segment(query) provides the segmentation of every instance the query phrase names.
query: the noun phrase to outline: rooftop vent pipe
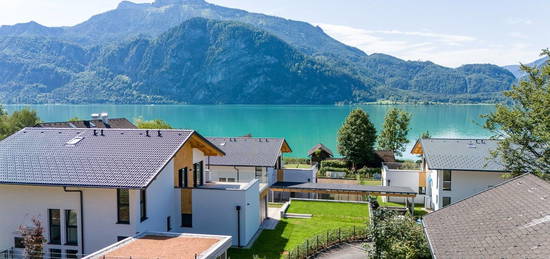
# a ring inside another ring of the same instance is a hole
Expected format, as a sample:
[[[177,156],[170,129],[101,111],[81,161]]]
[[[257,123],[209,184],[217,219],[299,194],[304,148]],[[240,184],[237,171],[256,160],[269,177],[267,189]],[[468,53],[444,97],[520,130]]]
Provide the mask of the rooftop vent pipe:
[[[162,131],[158,130],[158,137],[162,137],[161,132]]]
[[[150,137],[149,132],[149,130],[146,130],[146,136],[149,137]]]

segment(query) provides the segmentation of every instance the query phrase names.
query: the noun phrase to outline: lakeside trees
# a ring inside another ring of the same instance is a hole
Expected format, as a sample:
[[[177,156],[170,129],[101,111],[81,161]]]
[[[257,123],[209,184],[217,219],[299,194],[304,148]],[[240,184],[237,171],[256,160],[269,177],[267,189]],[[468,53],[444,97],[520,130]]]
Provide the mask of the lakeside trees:
[[[511,172],[510,176],[515,176],[525,173],[534,173],[547,178],[550,174],[550,65],[548,61],[540,68],[522,65],[521,69],[527,74],[526,79],[521,81],[503,94],[512,100],[512,104],[508,106],[504,105],[497,105],[495,112],[484,116],[487,120],[484,127],[492,131],[494,138],[502,139],[499,143],[498,147],[493,153],[494,158],[499,157]],[[541,54],[550,57],[550,52],[547,48]]]
[[[380,150],[389,150],[393,151],[396,155],[401,156],[406,149],[406,145],[409,141],[407,137],[409,130],[409,125],[411,117],[410,113],[398,108],[391,108],[386,114],[384,120],[383,130],[378,137],[378,146]]]
[[[163,120],[158,119],[146,121],[141,118],[139,118],[135,120],[137,128],[144,129],[172,129],[172,126],[165,121]]]
[[[7,137],[25,127],[31,127],[41,122],[40,121],[36,111],[26,108],[14,112],[10,115],[6,112],[2,106],[0,106],[0,140],[1,140]]]
[[[374,147],[376,140],[376,130],[373,124],[370,120],[368,114],[361,109],[357,108],[351,112],[338,132],[338,146],[337,144],[338,152],[351,162],[352,162],[354,168],[359,168],[365,165],[374,159]]]

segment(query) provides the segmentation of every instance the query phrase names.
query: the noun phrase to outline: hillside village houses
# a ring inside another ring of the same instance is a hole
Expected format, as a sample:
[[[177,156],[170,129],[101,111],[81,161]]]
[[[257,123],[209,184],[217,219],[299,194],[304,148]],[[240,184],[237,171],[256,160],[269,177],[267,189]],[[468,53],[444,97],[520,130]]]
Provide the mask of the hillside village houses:
[[[283,169],[283,154],[292,150],[284,138],[222,137],[205,138],[193,130],[157,130],[87,127],[85,122],[62,128],[48,128],[48,124],[38,127],[23,129],[0,142],[0,201],[3,211],[0,223],[0,251],[7,249],[22,253],[21,238],[17,227],[28,224],[36,216],[44,223],[47,242],[44,252],[52,256],[99,258],[106,255],[121,253],[134,257],[136,246],[163,246],[169,244],[158,241],[168,236],[177,238],[176,242],[197,242],[202,248],[191,248],[181,253],[195,253],[198,258],[225,258],[228,246],[242,247],[251,244],[262,230],[262,223],[269,219],[268,199],[278,195],[301,193],[343,193],[348,192],[388,196],[389,201],[403,202],[410,201],[423,204],[427,209],[438,210],[504,182],[502,176],[507,170],[489,154],[497,146],[497,141],[484,139],[442,139],[434,138],[418,140],[411,152],[421,156],[421,169],[400,169],[385,162],[382,168],[382,186],[370,186],[316,183],[317,166],[306,169]]]

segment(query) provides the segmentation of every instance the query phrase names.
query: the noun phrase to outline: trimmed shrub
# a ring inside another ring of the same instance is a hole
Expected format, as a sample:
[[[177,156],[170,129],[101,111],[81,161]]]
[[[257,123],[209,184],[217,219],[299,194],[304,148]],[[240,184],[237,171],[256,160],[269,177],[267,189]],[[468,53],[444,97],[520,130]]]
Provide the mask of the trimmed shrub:
[[[310,164],[310,159],[308,158],[299,158],[287,157],[283,157],[283,160],[285,164]]]
[[[321,167],[341,168],[345,168],[348,169],[349,167],[349,162],[344,160],[325,160],[321,162]]]
[[[322,176],[324,176],[327,171],[340,172],[346,172],[344,173],[349,174],[349,169],[345,168],[335,167],[323,167],[319,170],[318,174]]]

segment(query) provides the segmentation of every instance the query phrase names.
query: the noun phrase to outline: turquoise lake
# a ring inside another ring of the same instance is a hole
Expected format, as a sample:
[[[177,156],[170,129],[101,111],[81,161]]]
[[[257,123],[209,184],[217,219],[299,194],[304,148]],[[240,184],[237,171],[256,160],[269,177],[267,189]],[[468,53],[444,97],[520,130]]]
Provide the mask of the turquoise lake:
[[[403,157],[412,158],[408,153],[414,142],[421,133],[427,130],[435,137],[487,137],[491,134],[480,126],[484,121],[479,116],[494,111],[495,106],[491,105],[378,105],[338,106],[322,105],[318,106],[280,105],[111,105],[99,104],[95,105],[4,105],[9,112],[25,107],[29,107],[36,110],[43,121],[64,121],[76,116],[82,119],[89,119],[91,113],[108,112],[110,118],[125,117],[132,121],[140,117],[146,120],[155,119],[165,120],[175,128],[183,128],[194,129],[205,136],[241,136],[249,133],[256,137],[282,137],[286,138],[294,152],[286,156],[295,157],[306,157],[307,150],[318,143],[323,143],[336,152],[336,133],[349,112],[359,106],[367,112],[378,130],[382,128],[384,115],[389,108],[396,107],[406,110],[412,114],[409,148]]]

